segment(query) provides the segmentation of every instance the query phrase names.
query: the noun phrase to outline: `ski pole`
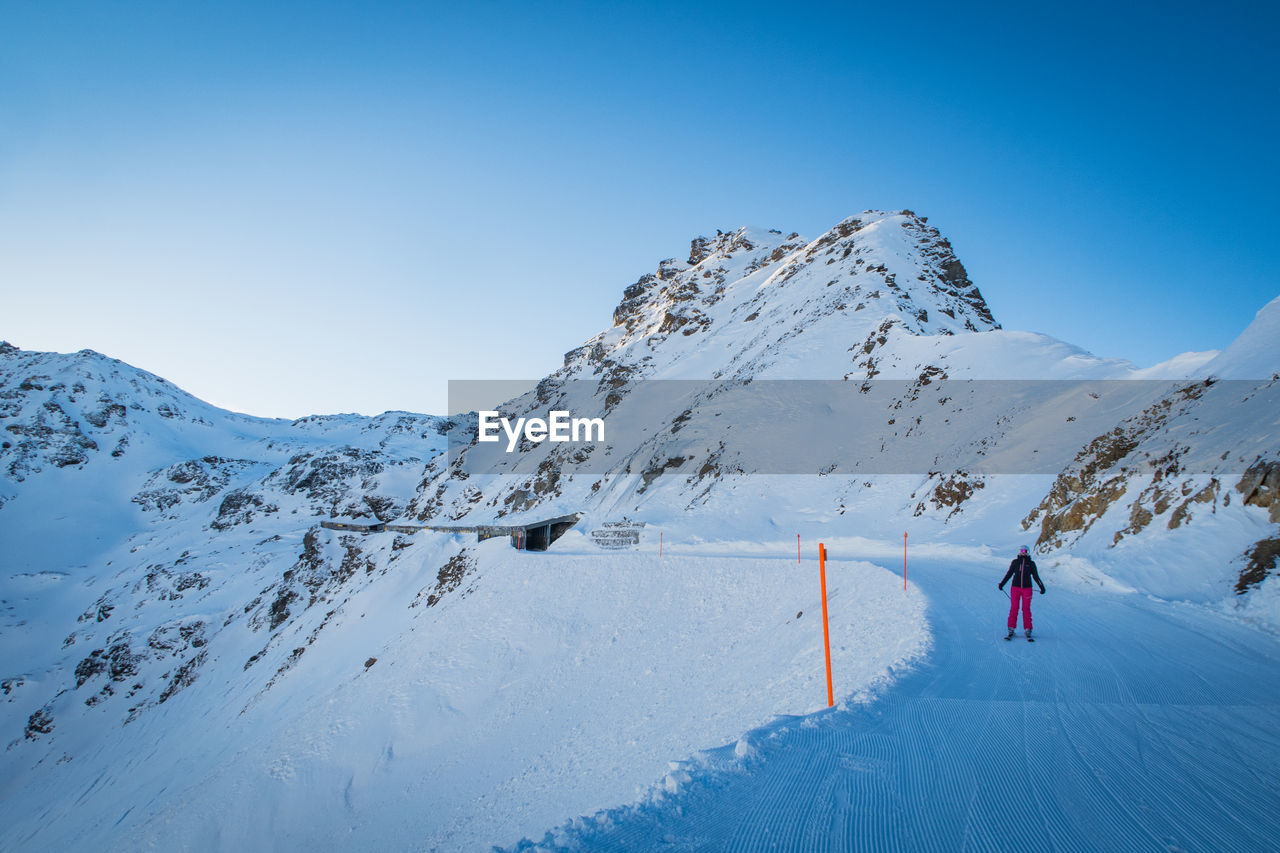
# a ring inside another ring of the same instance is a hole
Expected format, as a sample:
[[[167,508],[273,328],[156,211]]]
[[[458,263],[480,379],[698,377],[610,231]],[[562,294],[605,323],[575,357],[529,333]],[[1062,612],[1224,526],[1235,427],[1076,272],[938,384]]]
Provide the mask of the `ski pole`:
[[[1010,602],[1011,608],[1013,607],[1012,594],[1012,585],[1011,583],[1008,593],[1006,597]],[[1003,590],[999,590],[1002,592],[1003,594]],[[1014,629],[1009,629],[1012,630]]]

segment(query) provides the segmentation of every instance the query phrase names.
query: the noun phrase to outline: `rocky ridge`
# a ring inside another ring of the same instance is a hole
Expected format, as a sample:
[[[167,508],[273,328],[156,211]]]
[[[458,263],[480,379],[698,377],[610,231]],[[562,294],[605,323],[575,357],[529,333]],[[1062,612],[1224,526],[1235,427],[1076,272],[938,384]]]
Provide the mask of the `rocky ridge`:
[[[32,705],[21,733],[27,741],[47,736],[68,716],[109,714],[126,724],[195,683],[210,659],[242,655],[246,669],[266,659],[277,675],[290,667],[341,605],[404,550],[391,543],[366,554],[369,542],[314,527],[319,518],[387,519],[399,516],[426,460],[442,450],[447,419],[393,412],[378,417],[328,416],[289,421],[254,418],[217,409],[150,374],[87,350],[69,356],[27,352],[5,343],[0,346],[0,506],[7,541],[26,540],[28,550],[10,554],[11,575],[6,600],[31,583],[69,587],[76,610],[46,615],[53,625],[65,624],[56,644],[30,648],[22,671],[9,679],[8,704]],[[82,536],[82,521],[118,494],[138,513],[101,534],[108,543],[82,565],[42,571],[42,545],[53,539]],[[17,649],[38,641],[28,619],[0,626],[0,636]],[[46,494],[56,498],[68,530],[40,504]],[[324,616],[311,617],[321,604],[329,605]]]

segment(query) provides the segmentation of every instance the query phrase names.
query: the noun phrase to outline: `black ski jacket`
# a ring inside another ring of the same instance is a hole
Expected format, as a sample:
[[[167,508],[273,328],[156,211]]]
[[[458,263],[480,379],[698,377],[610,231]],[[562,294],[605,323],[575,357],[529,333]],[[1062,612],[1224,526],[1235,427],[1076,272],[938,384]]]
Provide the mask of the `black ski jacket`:
[[[1036,565],[1030,557],[1025,555],[1020,555],[1011,562],[1009,570],[999,585],[1002,590],[1005,583],[1013,578],[1013,587],[1030,588],[1032,580],[1039,586],[1041,594],[1045,593],[1044,585],[1039,577]]]

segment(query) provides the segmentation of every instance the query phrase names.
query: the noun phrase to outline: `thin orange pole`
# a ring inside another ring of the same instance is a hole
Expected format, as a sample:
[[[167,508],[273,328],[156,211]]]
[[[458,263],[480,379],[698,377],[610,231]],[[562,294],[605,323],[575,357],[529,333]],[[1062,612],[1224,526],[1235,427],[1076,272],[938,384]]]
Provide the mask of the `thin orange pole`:
[[[825,567],[826,553],[824,544],[819,543],[820,574],[822,590],[822,603],[824,642],[826,669],[827,688],[829,707],[833,707],[834,703],[829,635],[828,614],[825,574]]]
[[[799,565],[801,562],[801,549],[800,534],[797,534],[797,561]]]
[[[904,592],[907,592],[907,540],[908,534],[904,531]]]
[[[663,532],[660,531],[660,544],[659,555],[661,558],[662,554],[663,536]]]

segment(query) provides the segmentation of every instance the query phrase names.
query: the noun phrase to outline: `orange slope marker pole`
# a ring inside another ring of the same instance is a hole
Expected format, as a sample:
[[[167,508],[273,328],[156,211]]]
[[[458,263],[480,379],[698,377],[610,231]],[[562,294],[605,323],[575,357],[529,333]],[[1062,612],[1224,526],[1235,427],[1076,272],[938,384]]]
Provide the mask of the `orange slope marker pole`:
[[[907,532],[904,532],[904,592],[907,592],[907,540],[908,536]]]
[[[828,619],[827,594],[826,590],[825,571],[826,552],[823,544],[819,542],[819,556],[822,599],[823,625],[827,689],[829,708],[834,706]]]
[[[797,534],[797,558],[798,566],[801,562],[801,547],[800,534]]]
[[[660,531],[660,537],[659,556],[662,557],[663,543],[663,535],[664,535],[662,531]]]

